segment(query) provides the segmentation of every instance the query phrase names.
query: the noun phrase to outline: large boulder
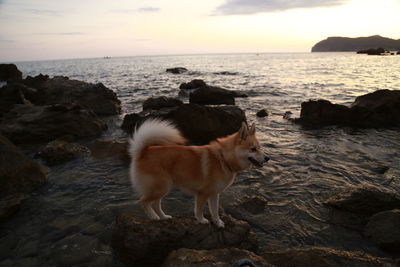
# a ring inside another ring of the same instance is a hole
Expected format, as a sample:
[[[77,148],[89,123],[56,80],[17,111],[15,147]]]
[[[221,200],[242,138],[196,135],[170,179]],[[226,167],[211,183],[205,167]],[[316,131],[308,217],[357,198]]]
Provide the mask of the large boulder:
[[[204,86],[206,87],[201,87],[197,89],[189,94],[189,102],[192,103],[204,105],[217,105],[221,104],[234,105],[235,103],[235,99],[231,91],[217,87],[211,86]]]
[[[37,188],[47,182],[47,170],[42,166],[27,156],[22,152],[4,136],[0,135],[0,197],[15,193],[29,193]]]
[[[22,79],[22,72],[18,70],[18,69],[15,64],[0,64],[0,81],[6,81],[8,82],[13,81],[17,81]]]
[[[235,132],[239,129],[243,121],[246,121],[246,117],[244,111],[235,106],[230,106],[210,107],[193,104],[185,104],[174,108],[166,108],[156,111],[145,112],[129,114],[125,116],[121,127],[126,131],[130,133],[145,120],[149,118],[159,118],[169,120],[175,124],[185,137],[191,142],[195,144],[206,144],[215,139],[221,137],[226,136]]]
[[[396,210],[391,210],[380,212],[372,216],[367,224],[364,229],[364,235],[370,239],[381,247],[389,251],[396,253],[400,253],[400,209],[394,209]]]
[[[153,97],[149,98],[143,102],[143,110],[152,110],[150,109],[158,110],[162,108],[174,107],[182,105],[183,103],[182,101],[176,98],[169,97],[163,96],[159,96],[161,97]]]
[[[204,82],[204,80],[199,79],[195,79],[187,83],[183,83],[179,86],[180,90],[190,90],[195,89],[206,86],[208,85]]]
[[[235,263],[241,260],[246,259],[251,260],[255,266],[266,267],[274,266],[265,261],[266,260],[252,252],[235,248],[227,248],[211,250],[198,250],[182,248],[178,250],[174,251],[170,254],[162,265],[162,267],[181,267],[185,266],[208,267],[212,267],[231,266]]]
[[[262,256],[270,263],[280,267],[308,267],[311,265],[315,266],[334,267],[342,266],[363,267],[394,267],[395,263],[391,259],[375,257],[376,256],[369,255],[364,252],[335,250],[335,249],[319,247],[311,247],[307,248],[299,248],[263,253]]]
[[[400,194],[392,190],[380,188],[373,186],[353,186],[336,193],[326,200],[325,204],[332,207],[344,210],[351,212],[356,213],[367,215],[371,215],[378,212],[399,208],[400,208]]]
[[[101,134],[107,127],[105,123],[100,120],[93,112],[85,109],[78,105],[72,104],[55,104],[57,105],[44,106],[22,105],[16,105],[8,113],[4,114],[3,120],[0,125],[0,132],[5,136],[15,143],[41,143],[51,141],[66,135],[70,135],[77,138],[97,136]]]
[[[236,220],[228,216],[222,216],[225,223],[225,228],[221,229],[211,224],[198,224],[194,218],[174,218],[169,220],[157,221],[152,221],[145,219],[139,219],[126,214],[122,214],[117,217],[112,236],[112,246],[119,256],[126,262],[134,266],[156,266],[162,263],[167,256],[174,250],[182,248],[197,249],[204,250],[233,247],[251,250],[257,249],[256,241],[252,239],[253,235],[250,231],[250,226],[245,222]]]
[[[400,126],[400,90],[379,90],[372,93],[357,97],[354,103],[349,107],[343,105],[333,104],[326,100],[311,100],[307,102],[303,102],[301,106],[301,111],[300,118],[293,120],[304,125],[313,126],[336,125],[345,125],[355,127],[381,127]]]
[[[50,142],[42,149],[38,152],[37,157],[39,157],[46,161],[48,165],[55,165],[64,163],[78,158],[84,155],[90,153],[88,148],[77,143],[71,142],[65,140],[59,139],[55,140]]]
[[[71,80],[67,77],[59,76],[50,79],[47,75],[41,75],[34,77],[29,76],[23,81],[26,86],[34,88],[37,92],[29,98],[27,97],[31,102],[37,105],[47,105],[61,103],[76,103],[88,109],[90,109],[99,115],[108,115],[119,114],[121,110],[120,103],[115,93],[106,87],[101,83],[93,84],[75,80]]]
[[[1,87],[0,88],[0,116],[12,109],[15,104],[26,104],[31,103],[25,97],[25,92],[27,92],[31,89],[21,84],[10,83],[5,86]]]

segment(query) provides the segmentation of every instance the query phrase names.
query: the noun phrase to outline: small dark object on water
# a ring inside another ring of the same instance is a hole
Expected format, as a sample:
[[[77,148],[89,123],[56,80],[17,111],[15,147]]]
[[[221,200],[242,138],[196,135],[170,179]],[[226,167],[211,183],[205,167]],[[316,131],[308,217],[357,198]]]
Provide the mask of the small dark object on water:
[[[166,69],[166,73],[167,72],[175,74],[181,74],[188,71],[186,68],[181,67],[178,67],[174,68],[170,68]]]
[[[291,115],[294,114],[290,111],[286,111],[283,116],[283,118],[288,120],[291,119]]]
[[[263,109],[261,110],[256,113],[257,117],[265,117],[269,116],[268,111],[265,109]]]

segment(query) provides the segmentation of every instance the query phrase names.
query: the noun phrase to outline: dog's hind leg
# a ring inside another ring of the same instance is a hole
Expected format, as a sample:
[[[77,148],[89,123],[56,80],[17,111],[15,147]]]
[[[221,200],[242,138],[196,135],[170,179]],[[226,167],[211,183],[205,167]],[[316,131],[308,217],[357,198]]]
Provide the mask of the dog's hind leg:
[[[204,206],[206,203],[208,196],[204,194],[200,194],[200,193],[195,196],[195,207],[194,214],[195,212],[195,217],[200,223],[205,224],[210,222],[205,218],[203,214]]]
[[[222,228],[224,227],[224,223],[219,217],[218,208],[219,210],[219,194],[214,194],[216,195],[211,195],[209,199],[208,200],[209,209],[211,214],[211,216],[214,222],[218,227]]]
[[[140,202],[142,206],[144,211],[148,217],[149,219],[154,220],[160,220],[160,218],[154,210],[152,205],[153,201],[150,201],[142,198],[138,201]]]
[[[163,211],[161,207],[161,202],[162,198],[161,198],[157,200],[155,200],[152,204],[152,206],[154,210],[157,214],[161,220],[164,220],[172,218],[172,216],[168,215],[166,215]]]

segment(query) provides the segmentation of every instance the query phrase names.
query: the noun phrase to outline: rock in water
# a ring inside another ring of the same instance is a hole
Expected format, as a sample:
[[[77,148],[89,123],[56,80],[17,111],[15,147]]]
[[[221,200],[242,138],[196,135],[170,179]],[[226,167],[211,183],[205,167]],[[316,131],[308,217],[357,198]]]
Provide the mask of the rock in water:
[[[117,218],[113,231],[112,240],[112,246],[120,257],[127,263],[134,266],[159,266],[171,252],[180,248],[207,250],[213,249],[233,247],[251,250],[257,249],[256,242],[252,239],[253,235],[250,231],[250,226],[245,222],[236,220],[228,216],[223,216],[226,228],[220,229],[211,224],[198,224],[194,218],[174,218],[170,220],[158,221],[154,221],[139,219],[126,214],[121,214]]]
[[[229,248],[210,250],[196,250],[183,248],[172,252],[165,261],[161,267],[181,267],[185,266],[208,267],[213,267],[230,266],[236,262],[240,260],[247,259],[251,260],[256,266],[265,267],[273,267],[273,265],[269,264],[266,260],[250,251],[233,248]]]
[[[15,64],[0,64],[0,81],[6,81],[10,82],[11,81],[17,81],[22,79],[22,72],[18,70],[18,69]]]
[[[106,87],[101,83],[93,84],[75,80],[71,80],[67,77],[59,76],[50,79],[47,75],[39,75],[35,77],[28,76],[23,82],[26,86],[34,88],[37,92],[30,97],[26,96],[31,102],[37,105],[45,105],[67,103],[76,103],[84,107],[93,111],[98,115],[110,115],[119,114],[121,110],[120,103],[115,93]]]
[[[174,107],[182,105],[184,103],[180,100],[175,98],[162,96],[160,97],[151,97],[144,101],[143,106],[143,110],[158,110],[162,108]]]
[[[86,154],[88,155],[89,149],[77,143],[73,143],[65,141],[61,139],[57,139],[47,144],[37,155],[39,157],[43,159],[50,165],[55,165],[67,162],[73,160]]]
[[[256,113],[256,116],[259,117],[265,117],[269,115],[267,110],[266,109],[262,109]]]
[[[85,109],[78,105],[68,104],[55,104],[57,105],[45,106],[21,105],[17,105],[5,115],[1,124],[0,132],[16,144],[25,143],[41,143],[51,141],[63,136],[68,135],[79,138],[86,137],[98,136],[107,128],[106,124],[99,119],[93,112]]]
[[[191,103],[205,105],[218,105],[222,104],[233,105],[235,104],[235,100],[233,94],[228,90],[217,87],[209,86],[205,86],[207,87],[201,87],[197,89],[189,94],[189,102]]]
[[[175,74],[181,74],[188,71],[186,68],[180,67],[176,67],[174,68],[170,68],[166,69],[166,73],[167,72]]]
[[[400,253],[400,209],[396,209],[394,210],[390,210],[377,213],[372,216],[369,221],[365,227],[364,231],[364,235],[370,239],[381,247],[391,252]]]

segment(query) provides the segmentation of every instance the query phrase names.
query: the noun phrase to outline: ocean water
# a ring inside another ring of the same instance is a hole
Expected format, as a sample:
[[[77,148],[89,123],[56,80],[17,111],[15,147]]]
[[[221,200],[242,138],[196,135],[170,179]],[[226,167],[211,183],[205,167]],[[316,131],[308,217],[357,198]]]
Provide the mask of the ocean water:
[[[265,152],[272,159],[261,169],[254,168],[240,173],[232,187],[222,195],[223,207],[247,198],[261,197],[267,200],[265,212],[261,214],[248,214],[240,218],[250,222],[259,239],[261,250],[272,250],[292,247],[323,246],[346,250],[360,250],[376,255],[385,256],[384,252],[362,236],[362,232],[333,222],[331,212],[322,202],[336,191],[349,186],[367,184],[400,191],[400,138],[399,129],[355,129],[347,127],[327,127],[320,129],[307,129],[283,119],[283,115],[287,110],[293,112],[293,117],[299,117],[301,102],[321,98],[345,105],[351,104],[357,96],[381,89],[400,89],[400,61],[398,56],[378,57],[345,53],[296,53],[292,54],[241,54],[130,57],[103,59],[78,59],[30,62],[16,62],[17,66],[25,76],[43,74],[68,77],[94,83],[100,82],[116,92],[122,103],[123,114],[105,118],[110,128],[102,137],[124,139],[126,135],[119,129],[124,115],[140,111],[142,102],[150,96],[178,96],[179,84],[201,78],[209,84],[247,93],[250,97],[236,99],[236,105],[245,110],[248,121],[256,123],[258,136]],[[23,205],[18,215],[9,222],[0,226],[0,266],[69,266],[86,263],[91,266],[123,266],[114,256],[110,244],[111,229],[116,216],[122,211],[144,218],[142,210],[134,203],[137,197],[132,191],[128,179],[128,166],[111,160],[97,160],[87,157],[49,169],[49,183],[34,194]],[[175,216],[192,216],[193,205],[192,198],[178,191],[172,191],[163,202],[165,211]],[[165,72],[166,68],[183,67],[189,69],[187,73],[176,75]],[[265,118],[257,118],[254,113],[265,107],[271,114]],[[383,167],[390,168],[383,175],[378,170]]]

